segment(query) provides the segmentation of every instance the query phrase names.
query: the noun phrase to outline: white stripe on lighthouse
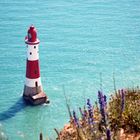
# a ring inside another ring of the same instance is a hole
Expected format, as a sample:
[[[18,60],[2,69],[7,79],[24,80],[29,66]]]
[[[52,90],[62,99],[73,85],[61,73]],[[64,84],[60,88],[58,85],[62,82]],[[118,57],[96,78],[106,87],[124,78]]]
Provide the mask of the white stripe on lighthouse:
[[[39,53],[38,44],[34,45],[27,45],[27,59],[33,61],[34,60],[38,60],[39,58]]]
[[[29,87],[36,87],[36,85],[39,86],[41,86],[41,78],[40,77],[35,79],[30,79],[26,77],[25,85]]]

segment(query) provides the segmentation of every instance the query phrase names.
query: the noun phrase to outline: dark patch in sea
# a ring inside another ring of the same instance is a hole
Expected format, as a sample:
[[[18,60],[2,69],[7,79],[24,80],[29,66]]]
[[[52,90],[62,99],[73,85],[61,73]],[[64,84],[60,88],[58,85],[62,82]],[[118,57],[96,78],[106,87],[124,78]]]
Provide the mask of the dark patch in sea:
[[[24,98],[20,98],[16,103],[7,110],[1,113],[0,114],[0,121],[3,121],[11,118],[15,116],[17,112],[18,113],[19,112],[27,106],[27,105],[23,99]]]

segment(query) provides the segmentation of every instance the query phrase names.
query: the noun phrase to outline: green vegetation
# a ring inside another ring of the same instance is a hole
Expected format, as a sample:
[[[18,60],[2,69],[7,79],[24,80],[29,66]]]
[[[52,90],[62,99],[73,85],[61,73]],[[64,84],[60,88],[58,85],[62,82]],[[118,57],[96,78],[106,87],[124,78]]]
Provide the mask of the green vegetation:
[[[121,139],[121,138],[123,134],[120,133],[122,129],[124,134],[136,133],[134,134],[140,133],[140,92],[139,88],[134,88],[136,89],[118,90],[119,91],[112,95],[108,103],[107,102],[106,96],[100,91],[98,93],[98,102],[96,102],[94,106],[90,103],[90,99],[87,100],[87,106],[83,106],[85,107],[83,109],[79,108],[79,109],[81,116],[78,118],[75,111],[73,111],[73,115],[69,115],[74,117],[70,117],[70,124],[65,127],[64,128],[59,134],[57,139],[60,140],[68,140],[66,139],[73,140],[96,140],[100,139],[107,140],[112,140],[110,139],[116,140]]]
[[[112,95],[109,104],[109,111],[108,109],[109,114],[109,118],[111,130],[114,131],[117,129],[123,128],[127,133],[131,133],[136,132],[134,133],[140,132],[140,91],[137,87],[136,89],[128,89],[125,91],[124,106],[122,111],[121,108],[122,108],[121,105],[122,99],[121,95],[121,91],[119,90],[113,97]]]
[[[87,99],[87,103],[86,104],[83,108],[79,108],[80,116],[77,115],[78,113],[74,111],[72,112],[70,111],[70,107],[67,102],[67,100],[66,99],[66,103],[70,117],[70,122],[64,126],[63,130],[59,132],[55,129],[55,130],[57,134],[58,135],[57,140],[126,140],[124,139],[131,140],[140,140],[140,92],[139,88],[135,88],[135,89],[118,90],[115,94],[111,95],[111,96],[108,102],[107,101],[107,97],[100,91],[98,91],[98,101],[93,105],[91,104],[90,99]],[[41,140],[44,138],[42,137],[41,136]]]

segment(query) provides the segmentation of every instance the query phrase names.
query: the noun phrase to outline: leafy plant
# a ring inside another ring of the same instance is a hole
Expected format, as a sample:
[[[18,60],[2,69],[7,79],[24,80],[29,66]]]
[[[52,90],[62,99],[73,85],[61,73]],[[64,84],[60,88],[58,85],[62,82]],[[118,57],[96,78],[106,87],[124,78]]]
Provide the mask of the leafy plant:
[[[115,131],[118,129],[122,128],[126,131],[124,132],[131,132],[129,133],[136,132],[140,132],[140,90],[137,88],[135,89],[120,90],[114,95],[112,95],[109,104],[109,111],[108,109],[109,115],[110,125],[112,130]]]
[[[107,98],[100,90],[98,93],[98,104],[96,101],[94,107],[91,103],[90,99],[87,99],[87,103],[85,104],[88,106],[84,106],[83,109],[79,107],[79,111],[81,115],[82,116],[78,117],[76,112],[71,113],[70,118],[70,122],[59,134],[57,139],[60,140],[68,140],[66,139],[73,140],[109,140],[113,139],[114,140],[118,140],[120,137],[120,130],[122,129],[126,132],[136,132],[134,133],[140,132],[140,91],[137,87],[137,89],[118,90],[115,94],[111,96],[109,103],[107,105]],[[70,113],[70,108],[68,104],[67,103],[68,110]]]

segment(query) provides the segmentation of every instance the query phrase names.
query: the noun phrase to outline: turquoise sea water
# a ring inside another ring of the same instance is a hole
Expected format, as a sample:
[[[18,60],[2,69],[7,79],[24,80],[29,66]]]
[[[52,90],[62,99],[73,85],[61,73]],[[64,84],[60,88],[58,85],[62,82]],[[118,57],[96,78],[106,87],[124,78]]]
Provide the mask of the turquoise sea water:
[[[43,132],[45,136],[47,135],[54,139],[55,135],[53,128],[61,129],[66,122],[68,122],[68,115],[65,103],[62,87],[64,84],[67,96],[70,101],[71,108],[78,110],[78,107],[84,105],[85,98],[91,98],[94,102],[97,96],[97,92],[100,87],[100,73],[102,73],[102,82],[104,92],[108,95],[113,92],[112,75],[115,73],[116,84],[117,88],[132,87],[140,85],[140,0],[54,0],[41,0],[37,2],[36,0],[26,0],[22,1],[16,0],[1,0],[0,3],[0,126],[10,139],[8,140],[38,140],[39,132]],[[44,89],[47,93],[51,102],[50,106],[45,106],[45,105],[33,107],[23,105],[21,100],[25,77],[26,49],[24,42],[24,38],[28,28],[31,24],[35,25],[38,31],[38,36],[41,42],[40,45],[40,61],[42,81]]]

